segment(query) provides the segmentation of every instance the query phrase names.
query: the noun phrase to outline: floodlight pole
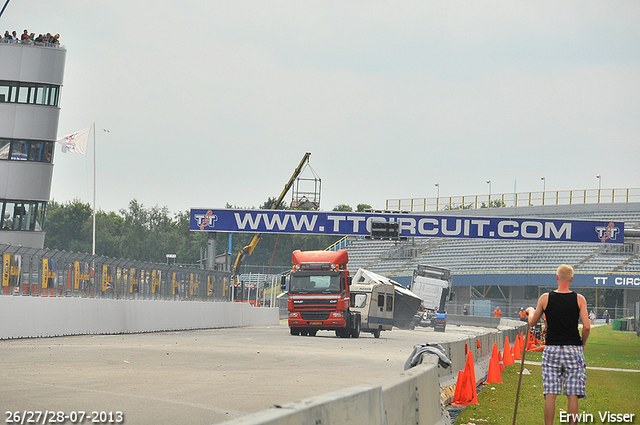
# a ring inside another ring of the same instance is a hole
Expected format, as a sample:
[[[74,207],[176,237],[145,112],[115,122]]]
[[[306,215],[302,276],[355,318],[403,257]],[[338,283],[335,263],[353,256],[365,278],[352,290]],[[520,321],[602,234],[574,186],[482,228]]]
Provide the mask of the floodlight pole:
[[[93,214],[92,237],[92,255],[96,256],[95,255],[96,251],[96,140],[95,121],[93,124]]]

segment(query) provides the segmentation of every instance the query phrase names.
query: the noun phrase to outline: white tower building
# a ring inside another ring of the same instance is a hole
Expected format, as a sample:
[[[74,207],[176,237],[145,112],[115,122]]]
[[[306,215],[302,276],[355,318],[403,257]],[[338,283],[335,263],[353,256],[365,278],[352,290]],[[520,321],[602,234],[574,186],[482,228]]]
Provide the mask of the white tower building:
[[[60,45],[44,44],[39,45],[0,40],[0,244],[8,244],[42,248],[44,243],[46,226],[46,207],[49,200],[53,170],[53,157],[58,129],[60,92],[62,86],[66,54],[66,49]]]

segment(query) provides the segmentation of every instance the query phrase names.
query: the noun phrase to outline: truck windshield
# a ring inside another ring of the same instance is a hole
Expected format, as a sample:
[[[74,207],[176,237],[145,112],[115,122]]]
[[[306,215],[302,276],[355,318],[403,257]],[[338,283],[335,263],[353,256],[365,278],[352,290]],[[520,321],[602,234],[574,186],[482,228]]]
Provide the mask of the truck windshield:
[[[300,272],[291,275],[290,287],[289,293],[305,294],[314,293],[341,293],[340,282],[340,276],[339,272],[322,274]]]

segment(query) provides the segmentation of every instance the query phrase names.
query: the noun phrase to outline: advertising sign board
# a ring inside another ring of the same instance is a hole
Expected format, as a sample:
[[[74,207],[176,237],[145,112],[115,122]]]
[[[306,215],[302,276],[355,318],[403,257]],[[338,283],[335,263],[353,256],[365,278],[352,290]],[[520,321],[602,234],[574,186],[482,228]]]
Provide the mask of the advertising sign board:
[[[399,223],[399,237],[475,238],[490,239],[580,242],[619,244],[624,242],[624,223],[580,220],[525,218],[515,218],[423,215],[398,213],[370,213],[275,210],[199,209],[190,209],[190,230],[195,231],[221,232],[278,233],[332,235],[352,235],[367,236],[371,234],[372,222]]]

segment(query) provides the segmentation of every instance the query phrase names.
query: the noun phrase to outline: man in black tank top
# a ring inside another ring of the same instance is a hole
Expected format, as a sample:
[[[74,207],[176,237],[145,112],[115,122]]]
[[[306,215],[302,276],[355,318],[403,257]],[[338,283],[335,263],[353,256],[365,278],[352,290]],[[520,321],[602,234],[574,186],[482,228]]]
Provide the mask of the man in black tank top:
[[[542,360],[542,376],[545,400],[544,415],[546,425],[552,425],[554,420],[556,399],[558,394],[565,394],[567,398],[567,415],[570,424],[575,424],[578,411],[578,398],[585,397],[586,375],[583,348],[589,336],[590,326],[585,298],[581,295],[571,291],[568,287],[573,280],[573,267],[566,265],[558,266],[556,277],[559,287],[554,291],[543,294],[539,299],[536,308],[528,307],[527,312],[529,325],[534,327],[544,312],[546,317],[547,329],[546,342]],[[582,320],[583,328],[581,337],[578,328],[578,319]]]

